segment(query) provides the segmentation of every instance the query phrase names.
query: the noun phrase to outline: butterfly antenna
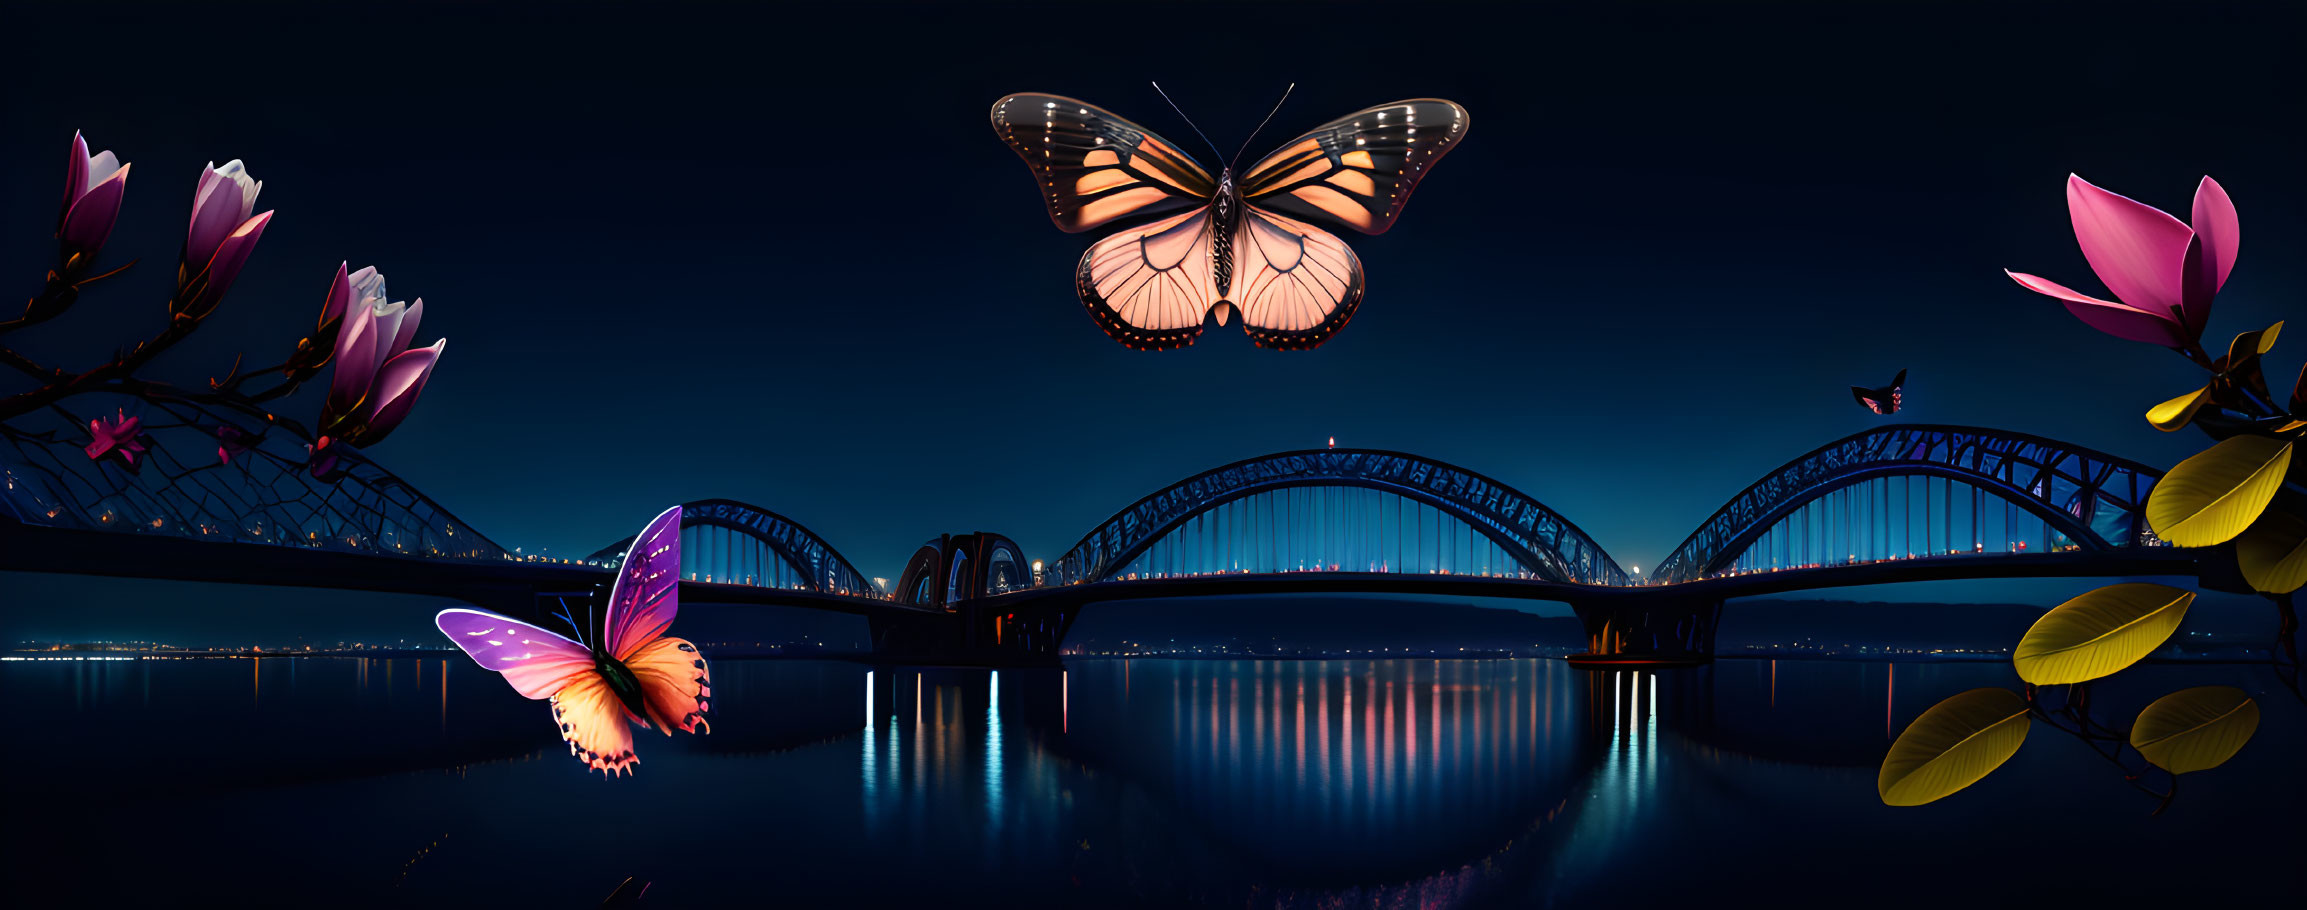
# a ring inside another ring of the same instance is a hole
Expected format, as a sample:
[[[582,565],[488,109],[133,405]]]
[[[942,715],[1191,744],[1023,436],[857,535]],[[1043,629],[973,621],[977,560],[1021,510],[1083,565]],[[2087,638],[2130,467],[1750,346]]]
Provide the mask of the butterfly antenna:
[[[1250,144],[1275,115],[1294,89],[1295,85],[1293,81],[1288,87],[1269,113],[1252,132],[1227,165],[1230,170],[1237,161],[1241,154],[1246,151]]]
[[[580,643],[582,643],[582,631],[571,615],[566,603],[567,599],[566,595],[554,595],[559,608],[554,615],[561,619],[578,634]]]
[[[1172,108],[1209,147],[1214,157],[1223,154],[1194,123],[1159,86],[1157,82],[1151,83],[1155,89]]]
[[[586,600],[588,617],[586,623],[588,629],[595,628],[594,605],[596,598],[589,596]],[[579,631],[581,635],[579,640],[596,649],[605,648],[605,641],[597,643],[589,642],[582,636],[583,629]]]

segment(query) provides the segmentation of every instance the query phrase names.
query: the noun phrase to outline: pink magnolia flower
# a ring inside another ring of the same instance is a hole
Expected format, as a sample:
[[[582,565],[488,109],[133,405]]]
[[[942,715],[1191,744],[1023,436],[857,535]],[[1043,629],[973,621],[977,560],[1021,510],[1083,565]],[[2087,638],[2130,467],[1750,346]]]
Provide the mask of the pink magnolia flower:
[[[249,435],[235,426],[228,425],[218,425],[213,432],[219,441],[217,452],[220,464],[230,465],[234,456],[247,452],[251,448]]]
[[[349,312],[336,340],[334,373],[320,423],[324,431],[341,435],[344,442],[363,447],[381,442],[411,411],[445,346],[445,338],[426,348],[408,349],[422,319],[423,299],[408,303],[387,302],[385,278],[373,268],[364,268],[345,279],[353,294]]]
[[[57,235],[65,247],[74,252],[96,253],[105,243],[114,226],[123,198],[130,165],[120,163],[110,150],[89,155],[84,137],[76,131],[68,157],[67,184]]]
[[[339,458],[338,452],[330,451],[334,440],[328,436],[321,436],[315,443],[306,445],[308,453],[308,470],[315,479],[323,479],[336,469]]]
[[[2090,266],[2117,301],[2094,298],[2033,275],[2005,271],[2023,287],[2062,300],[2075,315],[2098,330],[2117,337],[2182,349],[2194,346],[2200,338],[2216,294],[2232,270],[2238,250],[2239,226],[2234,206],[2220,184],[2206,176],[2201,180],[2193,200],[2191,226],[2156,208],[2104,190],[2070,174],[2066,195],[2076,238]]]
[[[251,178],[240,160],[235,159],[220,167],[211,164],[199,180],[182,258],[182,274],[187,281],[204,274],[206,278],[193,300],[187,303],[187,312],[204,313],[222,299],[250,255],[273,213],[251,214],[262,183]]]
[[[91,420],[89,427],[93,441],[83,448],[88,458],[98,460],[110,457],[120,462],[132,472],[140,470],[139,456],[147,449],[141,437],[141,418],[126,417],[123,412],[116,412],[116,417]]]

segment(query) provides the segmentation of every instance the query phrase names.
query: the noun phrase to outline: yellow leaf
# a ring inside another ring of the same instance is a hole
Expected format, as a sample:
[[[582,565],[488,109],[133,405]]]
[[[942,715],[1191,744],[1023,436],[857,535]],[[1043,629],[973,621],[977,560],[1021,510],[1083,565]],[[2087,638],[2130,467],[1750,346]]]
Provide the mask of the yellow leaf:
[[[2292,454],[2291,442],[2248,435],[2229,438],[2175,466],[2151,491],[2145,512],[2157,536],[2176,546],[2199,547],[2218,545],[2234,538],[2254,522],[2280,488]]]
[[[2275,345],[2280,332],[2284,325],[2284,321],[2278,321],[2260,333],[2257,343],[2257,353],[2263,355],[2270,352]]]
[[[2255,590],[2275,594],[2289,593],[2307,585],[2307,521],[2280,510],[2269,510],[2248,530],[2234,541],[2237,563],[2245,579]]]
[[[2181,690],[2158,699],[2142,711],[2131,732],[2130,744],[2153,764],[2177,775],[2214,768],[2233,757],[2254,734],[2259,720],[2259,707],[2242,690],[2226,686],[2204,686]]]
[[[2020,678],[2037,685],[2073,684],[2100,678],[2124,669],[2161,646],[2178,627],[2195,595],[2189,591],[2151,583],[2129,583],[2106,586],[2086,593],[2051,610],[2033,624],[2013,652],[2013,662]]]
[[[2029,729],[2028,705],[2016,694],[2004,688],[1973,689],[1948,698],[1923,713],[1902,732],[1884,759],[1878,778],[1878,793],[1885,804],[1895,806],[1921,805],[1948,796],[1976,782],[2010,758],[2022,744]]]
[[[2201,388],[2159,404],[2149,410],[2145,415],[2148,422],[2159,430],[2170,432],[2184,428],[2210,396],[2211,388],[2207,385]]]

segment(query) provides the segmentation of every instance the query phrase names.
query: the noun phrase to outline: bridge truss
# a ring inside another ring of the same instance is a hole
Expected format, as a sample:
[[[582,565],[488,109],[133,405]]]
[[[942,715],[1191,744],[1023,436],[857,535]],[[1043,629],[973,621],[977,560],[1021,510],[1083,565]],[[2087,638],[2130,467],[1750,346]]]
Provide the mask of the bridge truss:
[[[2162,546],[2143,518],[2144,503],[2162,472],[2124,459],[2030,435],[1956,426],[1894,425],[1859,433],[1820,447],[1770,473],[1724,504],[1658,566],[1651,580],[1674,584],[1725,575],[1922,558]]]
[[[1323,449],[1281,453],[1237,462],[1189,477],[1147,496],[1101,523],[1047,570],[1046,584],[1070,584],[1211,574],[1339,571],[1493,575],[1601,585],[1626,585],[1626,572],[1580,529],[1529,496],[1483,475],[1415,455],[1375,450]]]
[[[683,504],[682,533],[683,576],[686,580],[878,598],[884,593],[827,542],[797,522],[762,508],[734,500],[714,499]],[[620,566],[633,538],[628,538],[603,548],[582,561],[586,564],[613,569]]]
[[[33,527],[102,531],[396,557],[503,561],[506,551],[393,474],[354,451],[342,450],[318,471],[299,437],[187,402],[94,394],[73,399],[86,414],[53,407],[45,420],[32,415],[0,425],[0,517]],[[139,452],[133,466],[120,457],[90,458],[88,419],[124,415],[140,421]]]

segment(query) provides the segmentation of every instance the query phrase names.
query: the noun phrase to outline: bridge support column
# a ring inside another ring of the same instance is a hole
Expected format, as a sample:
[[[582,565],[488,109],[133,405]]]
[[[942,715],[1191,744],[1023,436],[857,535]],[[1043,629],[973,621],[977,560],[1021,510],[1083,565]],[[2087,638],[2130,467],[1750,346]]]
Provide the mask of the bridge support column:
[[[1692,666],[1712,662],[1715,637],[1722,605],[1720,600],[1696,599],[1673,600],[1642,598],[1591,604],[1573,604],[1590,638],[1589,651],[1568,658],[1574,665],[1602,667],[1650,666]]]

